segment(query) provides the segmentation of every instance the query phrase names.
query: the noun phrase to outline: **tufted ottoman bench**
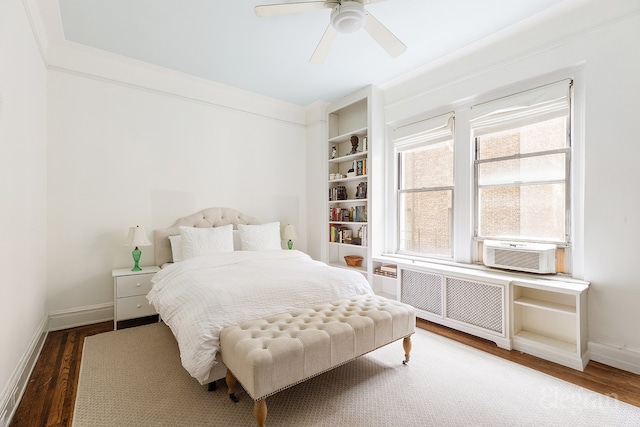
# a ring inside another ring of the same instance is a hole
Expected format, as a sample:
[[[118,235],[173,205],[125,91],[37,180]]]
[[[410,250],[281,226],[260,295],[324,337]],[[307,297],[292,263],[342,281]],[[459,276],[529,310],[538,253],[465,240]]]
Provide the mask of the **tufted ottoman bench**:
[[[237,402],[235,395],[236,379],[240,382],[245,390],[255,401],[254,416],[258,426],[263,426],[267,413],[265,398],[269,396],[343,364],[371,351],[402,338],[405,355],[404,363],[408,363],[411,346],[410,336],[415,330],[415,310],[411,306],[375,295],[364,295],[298,310],[225,328],[220,335],[222,360],[228,369],[226,378],[231,399]]]

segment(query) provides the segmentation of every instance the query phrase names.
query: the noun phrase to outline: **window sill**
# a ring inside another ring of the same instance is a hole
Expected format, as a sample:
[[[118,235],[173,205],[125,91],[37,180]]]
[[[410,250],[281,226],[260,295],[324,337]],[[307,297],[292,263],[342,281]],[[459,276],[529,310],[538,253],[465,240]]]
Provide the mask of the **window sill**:
[[[470,264],[446,260],[432,259],[427,260],[409,256],[396,254],[381,254],[383,255],[371,257],[373,262],[392,263],[402,267],[407,267],[411,266],[427,268],[466,274],[479,274],[496,279],[509,280],[532,280],[536,281],[543,280],[555,281],[567,283],[573,283],[581,285],[588,283],[583,280],[573,278],[568,275],[562,274],[537,274],[500,269],[488,267],[482,264]]]

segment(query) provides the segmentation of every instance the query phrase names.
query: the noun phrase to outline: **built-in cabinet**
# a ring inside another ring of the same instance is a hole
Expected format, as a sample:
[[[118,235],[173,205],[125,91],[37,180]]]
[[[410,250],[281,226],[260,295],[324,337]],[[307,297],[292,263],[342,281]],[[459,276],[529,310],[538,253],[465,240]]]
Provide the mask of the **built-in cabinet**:
[[[551,280],[528,275],[490,270],[480,270],[424,263],[423,266],[399,264],[396,298],[415,307],[418,317],[475,335],[493,341],[499,346],[506,349],[514,349],[582,371],[589,360],[587,345],[587,299],[588,283],[570,279],[555,278]]]
[[[533,280],[526,281],[514,280],[511,284],[512,307],[511,326],[513,348],[549,360],[580,370],[584,369],[589,359],[587,355],[587,294],[588,284],[557,281]]]
[[[331,105],[327,109],[326,178],[326,214],[324,245],[324,261],[333,266],[354,269],[361,272],[371,281],[371,237],[373,233],[371,218],[372,197],[371,186],[374,166],[372,162],[372,147],[376,144],[381,144],[381,135],[372,124],[376,115],[374,111],[377,107],[377,90],[371,87],[360,91]],[[349,265],[344,257],[361,257],[360,265]]]

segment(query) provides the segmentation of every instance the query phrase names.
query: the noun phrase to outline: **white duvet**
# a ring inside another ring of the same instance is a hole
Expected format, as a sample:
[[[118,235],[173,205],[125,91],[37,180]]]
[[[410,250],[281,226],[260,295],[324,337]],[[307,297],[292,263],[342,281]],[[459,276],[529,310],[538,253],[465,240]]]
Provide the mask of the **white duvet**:
[[[374,293],[362,273],[345,269],[330,267],[297,250],[277,251],[239,251],[217,254],[213,257],[196,257],[165,267],[152,278],[153,287],[146,297],[171,329],[178,343],[183,367],[201,383],[206,382],[210,370],[216,362],[215,357],[219,347],[219,335],[222,329],[243,322],[356,295]]]

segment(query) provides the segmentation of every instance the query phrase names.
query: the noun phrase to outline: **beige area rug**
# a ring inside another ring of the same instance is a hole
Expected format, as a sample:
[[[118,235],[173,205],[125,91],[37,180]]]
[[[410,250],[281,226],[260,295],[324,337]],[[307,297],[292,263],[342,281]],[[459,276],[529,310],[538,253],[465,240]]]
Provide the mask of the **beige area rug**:
[[[403,354],[401,342],[394,343],[267,399],[268,411],[267,426],[311,426],[543,426],[640,426],[640,409],[428,332],[419,329],[414,336],[411,362],[406,367],[402,365]],[[242,389],[238,388],[239,404],[230,402],[223,380],[215,392],[208,392],[206,386],[200,386],[181,366],[176,342],[166,324],[158,323],[88,337],[85,341],[73,423],[74,427],[126,426],[253,426],[253,401]]]

